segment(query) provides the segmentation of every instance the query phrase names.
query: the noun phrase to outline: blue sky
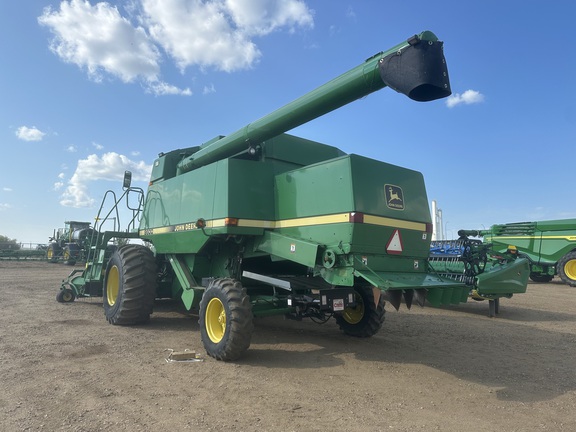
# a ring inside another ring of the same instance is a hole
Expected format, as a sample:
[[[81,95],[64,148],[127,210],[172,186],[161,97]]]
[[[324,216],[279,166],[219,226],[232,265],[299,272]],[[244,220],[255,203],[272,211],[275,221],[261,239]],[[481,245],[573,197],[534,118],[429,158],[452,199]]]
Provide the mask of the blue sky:
[[[66,220],[93,221],[106,189],[120,190],[123,170],[133,170],[136,185],[146,188],[150,166],[158,153],[200,144],[220,134],[225,136],[363,62],[367,58],[427,29],[444,41],[453,94],[450,99],[418,104],[387,88],[291,131],[295,135],[337,146],[344,150],[423,172],[429,199],[438,201],[448,235],[455,236],[458,229],[486,228],[495,223],[576,217],[576,51],[572,41],[576,4],[572,0],[476,1],[427,1],[213,0],[39,1],[2,1],[0,5],[0,145],[3,163],[0,172],[0,234],[24,242],[46,243],[50,234]]]

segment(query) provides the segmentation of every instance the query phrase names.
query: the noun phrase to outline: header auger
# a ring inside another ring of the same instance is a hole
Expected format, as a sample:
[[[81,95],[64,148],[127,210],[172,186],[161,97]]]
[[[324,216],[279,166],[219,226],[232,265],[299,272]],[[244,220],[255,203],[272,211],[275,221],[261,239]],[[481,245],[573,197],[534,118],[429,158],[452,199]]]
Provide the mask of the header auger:
[[[286,134],[291,129],[387,86],[417,101],[430,101],[450,95],[450,84],[442,44],[433,33],[426,31],[366,60],[363,64],[224,138],[220,136],[200,146],[161,153],[154,162],[149,185],[139,215],[139,230],[125,233],[102,233],[93,255],[82,275],[72,274],[62,283],[62,290],[74,295],[102,295],[106,319],[113,324],[134,324],[149,320],[155,298],[181,298],[187,310],[198,309],[201,337],[208,355],[221,360],[233,360],[243,355],[250,345],[254,316],[282,315],[299,320],[306,317],[322,322],[334,317],[344,334],[365,338],[376,334],[383,324],[385,297],[397,308],[402,299],[409,308],[413,302],[437,305],[465,302],[470,292],[469,285],[436,275],[428,263],[432,223],[423,179],[421,173],[354,154],[348,155],[334,147]],[[105,248],[109,238],[137,238],[149,246],[130,244],[118,248],[108,260]]]

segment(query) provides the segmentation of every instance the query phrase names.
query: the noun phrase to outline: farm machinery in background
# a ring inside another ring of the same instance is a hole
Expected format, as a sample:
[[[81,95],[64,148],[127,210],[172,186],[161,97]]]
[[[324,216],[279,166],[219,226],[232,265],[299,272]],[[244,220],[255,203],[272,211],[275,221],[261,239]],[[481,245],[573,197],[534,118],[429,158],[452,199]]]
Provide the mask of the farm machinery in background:
[[[493,225],[487,230],[469,231],[469,235],[483,238],[486,243],[490,243],[495,251],[502,253],[511,245],[517,249],[518,255],[528,259],[530,264],[530,279],[536,282],[550,282],[556,274],[566,284],[576,288],[576,219],[563,219],[532,222],[523,222]]]
[[[131,187],[129,176],[124,180],[124,193],[114,201],[113,208],[125,201],[133,203],[132,229],[98,232],[96,241],[91,244],[85,269],[75,270],[63,281],[56,300],[67,303],[77,297],[102,296],[105,318],[113,325],[128,325],[148,322],[156,298],[179,298],[187,310],[198,310],[201,339],[208,355],[223,361],[238,359],[250,346],[254,317],[278,315],[297,320],[308,318],[321,323],[333,317],[344,335],[367,338],[377,333],[383,325],[386,299],[397,309],[403,301],[409,309],[413,303],[439,305],[466,302],[470,293],[469,284],[439,275],[429,264],[432,222],[422,173],[354,154],[347,154],[331,146],[290,135],[285,132],[387,86],[417,101],[431,101],[451,94],[442,42],[428,30],[370,58],[357,67],[228,136],[219,136],[199,146],[160,153],[153,165],[148,190]],[[112,239],[137,240],[144,243],[120,246],[109,258],[105,248]],[[519,290],[519,282],[506,273],[506,279],[499,282],[499,289]],[[523,262],[528,269],[527,260],[516,260],[518,273]],[[373,140],[384,137],[376,127]]]
[[[82,262],[86,260],[86,254],[90,247],[91,241],[96,238],[96,232],[91,226],[91,222],[66,221],[64,228],[55,229],[52,237],[49,237],[49,243],[46,250],[46,257],[47,261],[52,263],[61,262],[68,265],[73,265],[80,261]]]
[[[499,311],[499,302],[501,297],[510,298],[516,293],[525,293],[529,276],[529,269],[528,260],[519,258],[516,247],[510,246],[496,250],[493,245],[471,237],[477,236],[477,231],[459,230],[459,238],[455,240],[435,240],[431,241],[429,262],[434,271],[444,277],[464,283],[470,288],[469,297],[477,301],[487,300],[489,304],[489,316],[494,317]]]

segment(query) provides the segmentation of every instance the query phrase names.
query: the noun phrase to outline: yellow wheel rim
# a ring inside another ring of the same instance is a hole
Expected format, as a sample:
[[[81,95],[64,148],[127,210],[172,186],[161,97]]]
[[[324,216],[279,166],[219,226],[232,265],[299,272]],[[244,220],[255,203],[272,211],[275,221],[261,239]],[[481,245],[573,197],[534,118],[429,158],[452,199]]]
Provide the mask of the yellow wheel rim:
[[[65,250],[63,256],[64,260],[69,260],[70,258],[70,254],[69,250]]]
[[[205,327],[210,340],[214,343],[219,343],[222,339],[224,335],[226,327],[226,314],[223,303],[217,298],[213,298],[208,303],[205,314]]]
[[[53,251],[52,249],[48,249],[47,254],[47,259],[49,259],[49,260],[53,258]]]
[[[114,265],[115,266],[111,267],[108,273],[107,281],[106,285],[107,301],[110,306],[113,306],[116,302],[118,297],[119,289],[119,272],[118,267]]]
[[[358,324],[364,316],[365,311],[364,304],[362,298],[359,294],[355,293],[355,297],[356,305],[355,307],[346,307],[342,314],[343,318],[350,324]]]
[[[567,277],[572,280],[576,280],[576,259],[572,259],[567,262],[564,267],[564,271]]]

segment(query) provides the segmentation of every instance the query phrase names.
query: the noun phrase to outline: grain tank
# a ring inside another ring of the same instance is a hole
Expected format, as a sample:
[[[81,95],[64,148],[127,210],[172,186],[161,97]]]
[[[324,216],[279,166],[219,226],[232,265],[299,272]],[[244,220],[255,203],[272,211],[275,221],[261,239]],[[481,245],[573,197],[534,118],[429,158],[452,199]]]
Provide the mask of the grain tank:
[[[287,134],[291,129],[387,86],[417,101],[429,101],[449,96],[450,87],[442,42],[428,30],[372,57],[360,65],[294,101],[227,136],[219,136],[199,146],[164,152],[154,161],[148,191],[142,194],[138,229],[133,232],[102,232],[91,262],[81,275],[72,273],[61,287],[73,296],[102,294],[106,319],[113,324],[134,324],[149,320],[155,297],[180,298],[187,309],[198,309],[201,335],[207,354],[224,361],[239,358],[250,346],[253,317],[281,315],[298,320],[307,317],[322,323],[333,316],[344,334],[359,337],[373,336],[383,325],[385,298],[397,308],[403,300],[409,308],[412,303],[451,304],[466,301],[469,291],[465,284],[440,277],[429,269],[428,260],[432,224],[423,177],[419,172],[342,151],[335,147]],[[114,237],[139,238],[150,247],[131,244],[119,248],[108,261],[103,251],[107,241]],[[125,183],[125,193],[135,190]]]

